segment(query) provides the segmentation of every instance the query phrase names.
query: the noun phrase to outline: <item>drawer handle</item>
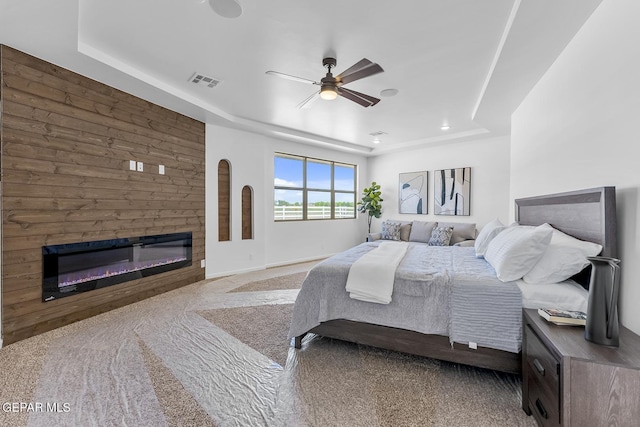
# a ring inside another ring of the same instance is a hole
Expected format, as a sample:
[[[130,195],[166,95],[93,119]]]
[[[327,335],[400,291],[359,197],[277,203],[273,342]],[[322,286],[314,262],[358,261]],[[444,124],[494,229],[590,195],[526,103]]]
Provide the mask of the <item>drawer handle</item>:
[[[548,419],[548,414],[539,398],[537,398],[535,404],[539,412],[543,418]]]
[[[539,361],[538,359],[534,359],[533,364],[536,369],[541,376],[544,376],[545,374],[545,369]]]

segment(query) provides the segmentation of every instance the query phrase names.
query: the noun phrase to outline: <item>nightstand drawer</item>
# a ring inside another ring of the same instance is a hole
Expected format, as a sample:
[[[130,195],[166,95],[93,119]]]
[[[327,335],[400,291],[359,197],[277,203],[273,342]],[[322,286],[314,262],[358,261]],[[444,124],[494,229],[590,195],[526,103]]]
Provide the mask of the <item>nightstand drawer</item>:
[[[537,382],[547,389],[552,393],[557,396],[559,395],[559,369],[560,363],[548,349],[543,344],[527,323],[525,332],[526,334],[526,357],[527,365],[531,372],[531,376],[536,378]]]
[[[528,390],[529,408],[538,422],[539,425],[544,427],[553,426],[560,426],[559,405],[557,392],[552,394],[548,388],[537,380],[539,377],[532,372],[534,369],[527,367],[529,377]]]

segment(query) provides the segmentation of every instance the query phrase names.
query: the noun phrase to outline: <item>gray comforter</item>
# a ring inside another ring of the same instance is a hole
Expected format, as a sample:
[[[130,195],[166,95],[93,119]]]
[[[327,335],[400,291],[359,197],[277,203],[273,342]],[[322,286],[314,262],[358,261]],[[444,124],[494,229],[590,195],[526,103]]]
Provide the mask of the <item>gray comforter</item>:
[[[514,352],[520,351],[522,297],[519,288],[513,283],[504,283],[498,280],[494,270],[485,260],[476,258],[473,248],[449,247],[434,247],[419,243],[410,243],[407,253],[397,268],[391,303],[386,305],[350,299],[345,287],[351,263],[377,246],[380,242],[370,242],[361,244],[325,260],[312,269],[305,280],[296,301],[289,333],[290,338],[304,334],[322,322],[337,319],[344,319],[406,329],[422,333],[449,336],[451,342],[465,343],[474,342],[479,346]]]

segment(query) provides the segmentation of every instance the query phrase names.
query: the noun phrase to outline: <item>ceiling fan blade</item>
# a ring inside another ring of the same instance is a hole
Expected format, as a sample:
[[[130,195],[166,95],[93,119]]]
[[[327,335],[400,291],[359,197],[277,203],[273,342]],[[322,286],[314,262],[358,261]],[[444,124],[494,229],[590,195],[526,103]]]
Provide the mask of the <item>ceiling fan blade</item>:
[[[302,109],[310,108],[315,101],[320,97],[320,93],[321,92],[317,91],[297,105],[297,108]]]
[[[315,81],[290,75],[270,70],[271,71],[266,71],[265,74],[283,78],[294,81],[310,84],[320,85],[320,83]]]
[[[363,99],[368,101],[371,105],[372,106],[377,104],[380,100],[380,99],[366,94],[349,89],[345,88],[340,88],[341,91],[344,91]]]
[[[372,64],[373,63],[369,60],[365,58],[364,58],[358,62],[342,72],[335,77],[337,78],[341,78],[355,72]]]
[[[384,71],[381,66],[375,63],[371,63],[365,67],[361,68],[356,71],[346,75],[341,76],[339,80],[342,84],[346,84],[372,75],[380,73]]]
[[[337,88],[337,92],[339,95],[359,104],[364,107],[368,107],[377,104],[380,100],[376,98],[354,91],[344,88]]]

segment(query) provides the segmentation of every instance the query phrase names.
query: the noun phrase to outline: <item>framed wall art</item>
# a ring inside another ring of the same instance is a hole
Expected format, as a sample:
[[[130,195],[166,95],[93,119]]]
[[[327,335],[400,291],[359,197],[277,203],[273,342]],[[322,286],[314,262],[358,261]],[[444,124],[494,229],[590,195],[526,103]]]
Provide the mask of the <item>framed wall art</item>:
[[[470,216],[470,195],[471,167],[461,168],[438,170],[434,172],[434,214],[439,215]]]
[[[399,173],[399,193],[398,197],[399,203],[399,214],[427,214],[428,188],[428,171],[419,172]]]

